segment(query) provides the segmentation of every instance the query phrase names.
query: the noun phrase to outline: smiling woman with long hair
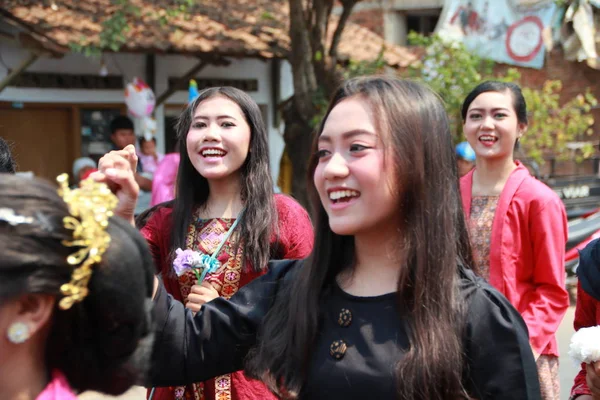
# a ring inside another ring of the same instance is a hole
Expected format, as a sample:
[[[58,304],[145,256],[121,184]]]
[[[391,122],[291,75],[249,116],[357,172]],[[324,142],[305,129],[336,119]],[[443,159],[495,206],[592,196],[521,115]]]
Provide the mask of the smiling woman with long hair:
[[[464,209],[468,220],[476,263],[482,275],[518,309],[528,326],[529,340],[537,362],[543,399],[558,400],[560,395],[558,369],[558,347],[555,335],[570,303],[565,286],[564,251],[567,239],[567,223],[565,210],[561,200],[550,188],[530,175],[526,167],[514,158],[514,152],[527,129],[527,112],[525,100],[519,87],[512,83],[489,81],[480,84],[469,93],[462,106],[463,130],[477,157],[476,168],[462,177],[460,185]]]
[[[181,384],[243,368],[283,399],[393,399],[418,400],[467,399],[539,399],[539,385],[525,325],[516,310],[497,292],[471,271],[471,251],[457,184],[458,176],[447,115],[438,96],[418,83],[386,77],[351,79],[336,92],[319,130],[310,167],[312,182],[310,189],[316,212],[315,249],[306,260],[271,261],[269,272],[241,289],[229,302],[217,299],[205,304],[195,316],[168,295],[161,282],[156,282],[155,309],[159,323],[151,383],[158,386]],[[119,194],[125,203],[137,190],[132,175],[134,161],[125,157],[112,160],[121,167],[112,177],[120,186]]]
[[[174,200],[157,206],[139,216],[137,221],[151,248],[158,270],[169,293],[196,313],[205,302],[221,296],[228,299],[247,283],[265,273],[268,260],[272,258],[302,258],[308,255],[312,247],[312,225],[307,213],[295,200],[288,196],[274,193],[269,164],[267,132],[259,107],[250,96],[240,90],[228,86],[204,89],[193,102],[182,112],[177,125],[180,153],[180,159]],[[227,398],[234,400],[268,399],[273,397],[262,383],[248,379],[243,372],[233,372],[205,381],[155,390],[153,400],[177,400],[190,398],[204,400]],[[198,282],[195,273],[190,270],[178,277],[174,270],[173,263],[178,249],[200,252],[217,260],[221,266],[215,271],[208,274],[203,282]]]

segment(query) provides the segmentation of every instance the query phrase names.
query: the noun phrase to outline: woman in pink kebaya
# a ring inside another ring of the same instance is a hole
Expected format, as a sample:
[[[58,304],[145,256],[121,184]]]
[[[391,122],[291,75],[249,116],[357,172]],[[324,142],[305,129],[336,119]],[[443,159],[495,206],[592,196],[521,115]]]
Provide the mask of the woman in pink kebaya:
[[[567,236],[566,213],[561,200],[551,189],[531,176],[527,168],[514,158],[514,151],[527,129],[526,103],[519,87],[513,83],[485,82],[475,88],[464,101],[462,111],[464,135],[476,154],[477,166],[460,181],[463,206],[467,217],[475,261],[481,274],[519,310],[528,327],[530,344],[536,358],[543,399],[559,400],[558,349],[555,333],[569,305],[569,299],[565,287],[564,253]]]

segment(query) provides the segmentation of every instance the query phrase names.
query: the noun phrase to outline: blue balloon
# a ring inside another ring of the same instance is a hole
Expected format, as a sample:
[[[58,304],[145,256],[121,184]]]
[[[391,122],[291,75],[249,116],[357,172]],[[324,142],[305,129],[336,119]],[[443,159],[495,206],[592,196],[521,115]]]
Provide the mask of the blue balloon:
[[[459,143],[456,147],[456,155],[460,158],[470,162],[475,162],[476,159],[476,155],[474,151],[467,141]]]

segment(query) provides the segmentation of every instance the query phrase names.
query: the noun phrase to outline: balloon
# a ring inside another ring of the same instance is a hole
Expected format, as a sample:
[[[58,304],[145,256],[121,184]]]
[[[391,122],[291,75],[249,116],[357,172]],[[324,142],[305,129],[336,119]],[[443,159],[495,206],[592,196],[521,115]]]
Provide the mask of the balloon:
[[[151,88],[142,80],[134,76],[133,82],[126,85],[125,94],[125,102],[130,113],[137,118],[148,117],[152,114],[155,106],[155,97]]]
[[[195,80],[191,79],[189,83],[188,103],[192,103],[196,98],[199,94],[198,92],[198,88],[197,84]]]
[[[151,140],[153,137],[156,131],[156,126],[157,128],[156,122],[153,118],[149,117],[143,117],[141,120],[141,128],[143,136],[146,140]]]

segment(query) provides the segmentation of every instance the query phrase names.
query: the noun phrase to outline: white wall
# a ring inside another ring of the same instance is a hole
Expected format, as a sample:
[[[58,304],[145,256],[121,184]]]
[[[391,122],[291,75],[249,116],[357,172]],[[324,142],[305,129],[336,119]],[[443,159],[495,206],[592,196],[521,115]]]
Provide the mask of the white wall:
[[[230,59],[231,64],[226,67],[208,65],[196,76],[207,78],[258,79],[258,91],[248,93],[258,104],[265,104],[268,108],[268,116],[265,122],[268,128],[272,170],[275,181],[279,171],[279,163],[283,148],[283,125],[274,128],[273,123],[274,104],[271,93],[271,61],[246,58],[242,59]],[[0,92],[0,101],[21,102],[76,103],[88,104],[93,103],[124,104],[124,90],[41,89],[9,87]],[[60,59],[40,58],[26,70],[30,72],[63,73],[70,74],[99,74],[101,63],[100,59],[87,58],[78,54],[69,54]],[[155,93],[157,97],[167,89],[169,77],[181,76],[198,63],[198,58],[175,55],[157,55],[155,65]],[[104,60],[110,75],[122,75],[127,83],[135,76],[145,78],[145,54],[118,53],[105,55]],[[11,69],[17,67],[27,55],[26,51],[12,44],[0,42],[0,58]],[[281,63],[281,99],[291,96],[293,89],[289,64]],[[165,140],[164,135],[164,106],[159,106],[155,111],[154,116],[157,122],[157,143],[159,151],[164,151]],[[188,99],[188,91],[178,91],[167,100],[165,104],[186,104]],[[0,61],[0,80],[6,76],[8,70]]]

